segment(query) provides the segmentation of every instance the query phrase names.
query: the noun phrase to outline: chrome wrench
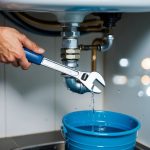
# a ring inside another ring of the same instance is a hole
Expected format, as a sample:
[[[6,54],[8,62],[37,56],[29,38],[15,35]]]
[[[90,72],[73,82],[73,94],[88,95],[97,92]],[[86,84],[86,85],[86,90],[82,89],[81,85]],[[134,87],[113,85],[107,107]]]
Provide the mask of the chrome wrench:
[[[83,72],[76,70],[64,65],[58,63],[49,59],[44,57],[43,55],[39,54],[36,53],[26,48],[24,48],[24,50],[26,55],[26,59],[27,58],[29,62],[39,65],[42,65],[47,67],[58,71],[71,76],[77,79],[92,92],[97,93],[101,93],[101,91],[95,84],[94,86],[94,81],[97,80],[101,85],[105,86],[105,82],[102,76],[97,72]]]

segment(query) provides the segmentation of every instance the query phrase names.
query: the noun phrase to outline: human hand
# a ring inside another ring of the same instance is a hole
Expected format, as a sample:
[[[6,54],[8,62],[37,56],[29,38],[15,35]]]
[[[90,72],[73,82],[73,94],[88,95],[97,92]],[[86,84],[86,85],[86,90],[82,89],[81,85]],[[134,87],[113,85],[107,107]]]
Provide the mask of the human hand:
[[[40,54],[44,53],[44,49],[41,48],[36,44],[26,37],[26,36],[15,29],[7,27],[0,27],[0,62],[8,64],[11,64],[16,67],[21,66],[21,68],[25,70],[29,68],[31,64],[26,58],[23,48],[24,47],[25,47],[35,52]]]

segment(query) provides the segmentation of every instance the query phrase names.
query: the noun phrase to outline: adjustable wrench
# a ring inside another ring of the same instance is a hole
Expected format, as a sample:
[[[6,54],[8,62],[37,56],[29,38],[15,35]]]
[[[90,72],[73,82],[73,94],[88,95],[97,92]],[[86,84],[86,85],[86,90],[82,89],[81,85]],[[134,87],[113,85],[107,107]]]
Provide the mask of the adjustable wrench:
[[[27,58],[29,62],[39,65],[42,65],[55,70],[59,71],[63,73],[71,76],[77,79],[92,92],[97,93],[101,93],[101,91],[98,87],[94,85],[94,81],[97,80],[101,85],[105,86],[105,82],[102,76],[97,72],[83,72],[76,70],[64,65],[60,64],[49,59],[44,57],[43,55],[39,54],[36,53],[26,48],[24,48],[24,50],[26,55],[26,59]]]

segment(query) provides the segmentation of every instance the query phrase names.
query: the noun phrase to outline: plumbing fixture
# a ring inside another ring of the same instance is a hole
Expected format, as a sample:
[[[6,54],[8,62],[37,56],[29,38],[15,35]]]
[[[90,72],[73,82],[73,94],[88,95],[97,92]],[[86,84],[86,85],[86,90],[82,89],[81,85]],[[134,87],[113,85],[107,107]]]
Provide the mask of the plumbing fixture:
[[[92,44],[94,47],[92,49],[91,62],[92,62],[91,65],[91,69],[92,71],[96,71],[96,67],[97,53],[97,47],[94,45],[100,45],[101,44],[101,40],[97,39],[95,39],[92,43]]]
[[[78,31],[79,23],[68,23],[63,26],[62,34],[62,43],[61,56],[63,64],[72,68],[77,68],[78,66],[78,60],[80,57],[80,49],[78,49],[78,37],[80,36],[80,32]],[[89,89],[86,87],[78,80],[77,79],[67,75],[64,75],[66,84],[68,88],[69,89],[74,92],[82,94],[86,92],[89,92]]]
[[[42,16],[41,13],[29,12],[10,12],[4,11],[6,12],[1,12],[2,15],[9,20],[19,27],[29,31],[43,35],[50,36],[48,35],[55,36],[61,36],[62,26],[63,26],[61,22],[60,24],[57,20],[56,16],[52,13],[42,13]],[[80,35],[86,34],[90,32],[101,32],[102,28],[103,21],[100,20],[100,18],[91,14],[89,14],[79,25],[78,30],[80,31]],[[46,18],[48,19],[45,19]]]
[[[88,51],[96,48],[98,51],[104,52],[108,51],[111,47],[113,43],[114,39],[114,36],[111,34],[107,34],[109,35],[105,35],[104,37],[96,39],[93,41],[92,44],[93,45],[81,45],[83,44],[79,45],[79,49],[83,51],[84,49],[84,51]],[[97,41],[98,40],[100,41],[95,43],[97,43],[98,44],[94,44],[93,43],[95,40]]]
[[[117,21],[119,21],[121,18],[122,14],[120,13],[103,13],[100,15],[101,14],[96,14],[101,16],[100,17],[103,21],[104,22],[103,25],[104,26],[109,29],[115,26]]]
[[[97,54],[97,50],[99,50],[103,52],[108,51],[111,47],[113,43],[114,38],[113,35],[110,34],[106,36],[102,39],[103,38],[98,38],[93,41],[92,43],[93,47],[92,46],[92,51],[91,62],[92,60],[91,67],[91,71],[96,71],[96,64]]]
[[[71,12],[66,14],[65,12],[59,13],[61,12],[56,12],[55,15],[57,16],[58,20],[58,21],[62,23],[62,33],[61,31],[62,39],[62,43],[61,56],[63,64],[72,68],[75,69],[78,67],[78,61],[80,57],[80,50],[78,47],[78,37],[80,36],[79,27],[81,22],[83,22],[84,18],[89,12]],[[74,92],[82,94],[87,92],[91,91],[90,89],[83,85],[82,81],[81,83],[77,78],[74,78],[65,74],[62,75],[65,77],[65,80],[67,88]]]
[[[105,52],[109,50],[110,50],[110,49],[112,46],[114,40],[114,36],[111,34],[105,34],[104,37],[100,38],[96,38],[92,43],[92,45],[79,45],[79,49],[83,51],[83,50],[87,51],[90,50],[92,51],[91,56],[91,63],[92,61],[91,66],[91,71],[96,71],[96,63],[97,55],[97,51]]]
[[[113,13],[108,15],[108,22],[106,18],[106,16],[109,14],[102,14],[103,24],[105,27],[103,31],[104,33],[104,37],[100,39],[99,40],[99,44],[95,45],[95,44],[90,46],[86,45],[79,45],[78,47],[78,38],[80,35],[80,33],[78,29],[80,25],[79,23],[81,22],[87,13],[81,13],[83,14],[79,17],[77,17],[75,13],[65,15],[64,13],[60,14],[61,13],[56,13],[58,20],[63,23],[65,22],[65,24],[63,24],[62,33],[62,43],[61,56],[63,64],[73,68],[77,68],[78,66],[78,61],[80,57],[80,50],[91,47],[92,49],[92,71],[95,71],[96,69],[96,51],[94,50],[95,48],[103,52],[109,50],[112,45],[114,38],[112,34],[111,33],[112,27],[114,27],[117,21],[121,18],[121,14]],[[78,93],[82,94],[88,92],[89,90],[85,87],[77,80],[73,78],[68,76],[69,75],[64,75],[66,82],[67,87],[72,91]],[[76,22],[77,23],[72,23],[72,22]],[[97,15],[96,13],[97,17],[99,14]],[[71,14],[71,18],[70,16]]]
[[[93,66],[92,70],[96,70],[96,53],[95,49],[99,50],[103,52],[109,50],[113,42],[113,38],[114,39],[112,34],[104,34],[103,38],[101,39],[100,40],[100,44],[96,45],[95,44],[90,46],[86,45],[78,45],[78,39],[80,35],[80,30],[88,24],[83,24],[83,26],[81,26],[81,24],[86,16],[91,13],[95,7],[94,6],[91,12],[91,9],[86,7],[77,7],[77,9],[72,9],[74,8],[68,9],[69,13],[66,12],[68,11],[57,11],[51,10],[51,14],[52,12],[57,18],[58,22],[51,26],[55,29],[55,24],[57,29],[56,31],[60,30],[61,27],[62,29],[61,33],[62,41],[61,55],[62,63],[65,65],[72,68],[72,69],[76,69],[78,66],[78,61],[80,57],[80,54],[81,50],[88,49],[92,48],[93,59],[92,63],[93,62],[94,66]],[[101,32],[106,31],[111,29],[120,18],[119,18],[121,15],[117,13],[100,13],[100,14],[95,11],[97,13],[93,14],[96,15],[100,18],[99,20],[104,23],[102,24],[104,25],[98,23],[96,27],[90,29],[90,31],[99,31]],[[65,74],[62,75],[65,77],[66,84],[69,89],[74,92],[82,94],[90,91],[89,90],[89,89],[84,86],[83,85],[78,79],[72,77]],[[21,18],[21,21],[26,22],[33,22],[37,25],[40,25],[39,24],[35,19],[31,19],[30,16],[29,16],[24,13],[15,13],[15,17]],[[7,0],[4,3],[4,0],[0,8],[2,8],[2,10],[6,6],[8,6]],[[47,30],[48,25],[47,22],[42,22],[42,25],[45,25]],[[32,4],[31,9],[32,11],[32,6],[36,7],[33,2]],[[15,8],[11,7],[7,8],[8,9],[12,9],[14,10]],[[16,3],[16,8],[18,10],[17,4]],[[26,6],[27,5],[22,5],[22,7]],[[28,10],[27,6],[25,10]]]
[[[108,51],[111,47],[113,43],[114,39],[114,37],[112,33],[112,29],[116,24],[117,21],[121,19],[121,15],[123,14],[119,13],[104,13],[98,14],[96,13],[95,15],[100,17],[103,21],[104,30],[101,31],[104,33],[102,38],[96,38],[92,43],[92,45],[79,45],[79,49],[82,50],[92,50],[92,54],[91,59],[92,63],[91,64],[91,69],[92,71],[96,71],[96,66],[97,50],[98,50],[102,52],[104,52]]]
[[[80,50],[78,48],[78,38],[80,34],[80,32],[78,30],[78,25],[79,27],[78,23],[68,23],[70,24],[65,24],[63,27],[63,31],[61,32],[62,34],[61,33],[62,37],[62,46],[61,53],[62,61],[74,60],[78,60],[80,57]],[[70,67],[72,67],[71,65]]]
[[[63,58],[62,61],[64,61],[64,64],[70,67],[75,68],[79,65],[78,64],[77,62],[80,57],[80,50],[88,49],[88,51],[91,47],[92,51],[92,71],[96,71],[96,56],[97,50],[104,52],[109,50],[111,47],[113,43],[114,38],[113,35],[110,34],[106,35],[102,38],[97,39],[91,44],[93,45],[82,45],[78,46],[77,41],[77,39],[78,35],[77,37],[75,33],[71,35],[71,40],[70,37],[66,39],[67,38],[64,38],[63,45],[65,48],[65,53],[62,54]],[[69,89],[74,92],[82,94],[88,92],[88,89],[87,89],[80,83],[75,79],[71,77],[70,79],[67,75],[66,77],[66,84]],[[71,49],[67,49],[66,47],[70,48]],[[73,35],[75,36],[72,36]],[[64,48],[63,49],[64,51]]]
[[[100,48],[101,48],[102,53],[103,52],[108,51],[111,47],[113,43],[114,37],[113,35],[109,34],[110,35],[106,35],[103,39],[103,43]]]
[[[92,20],[92,22],[86,21],[88,22],[83,22],[85,16],[89,14],[86,12],[79,13],[73,12],[68,13],[64,12],[55,12],[56,17],[59,22],[52,22],[52,26],[50,22],[41,21],[36,19],[35,19],[31,16],[25,13],[11,13],[10,18],[11,15],[17,18],[22,22],[23,21],[25,25],[29,22],[31,25],[34,24],[38,25],[42,22],[41,26],[42,26],[46,27],[46,31],[49,24],[54,29],[56,24],[56,32],[53,34],[50,31],[50,35],[53,35],[59,31],[60,33],[60,28],[62,29],[61,34],[59,33],[59,36],[60,34],[62,38],[61,59],[63,64],[75,70],[78,66],[78,61],[80,58],[80,54],[81,50],[91,50],[95,53],[96,52],[92,49],[96,49],[103,52],[109,49],[110,49],[111,46],[113,42],[113,35],[110,33],[111,29],[111,25],[114,26],[114,24],[120,19],[116,19],[117,14],[114,15],[112,14],[109,20],[111,20],[109,24],[109,26],[105,27],[103,25],[104,20],[100,20],[100,16],[100,15],[96,13],[92,14],[98,18],[99,18],[99,19],[95,20],[94,19],[95,23],[94,25]],[[104,33],[104,35],[102,39],[100,39],[100,44],[88,45],[78,45],[78,39],[80,35],[80,31],[83,30],[83,27],[88,29],[88,31],[92,31],[87,28],[91,26],[95,31],[99,31]],[[75,78],[72,77],[65,74],[61,74],[64,76],[67,88],[74,92],[82,94],[90,91],[88,89],[80,82]],[[91,61],[93,62],[91,63],[95,65],[95,70],[93,67],[92,70],[94,71],[96,70],[96,53],[93,58],[95,58],[95,61]],[[105,21],[106,22],[106,14],[100,13],[102,14]],[[5,13],[5,15],[9,15],[7,14]],[[96,30],[93,28],[97,28]]]

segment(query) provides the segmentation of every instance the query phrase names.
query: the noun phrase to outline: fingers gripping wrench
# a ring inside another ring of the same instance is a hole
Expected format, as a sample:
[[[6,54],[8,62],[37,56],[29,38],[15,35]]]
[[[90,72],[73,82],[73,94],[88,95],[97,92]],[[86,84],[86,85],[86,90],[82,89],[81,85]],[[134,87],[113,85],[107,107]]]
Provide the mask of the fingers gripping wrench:
[[[46,58],[42,55],[41,54],[37,54],[33,52],[26,48],[24,48],[25,54],[26,54],[26,58],[27,58],[29,62],[39,65],[42,65],[50,68],[61,72],[71,76],[77,79],[92,92],[93,91],[95,93],[101,93],[101,91],[98,87],[94,85],[94,81],[97,80],[101,85],[105,86],[105,82],[103,78],[99,73],[95,72],[90,72],[92,73],[87,72],[83,72],[76,70],[73,69],[69,67],[58,63],[53,61]]]

